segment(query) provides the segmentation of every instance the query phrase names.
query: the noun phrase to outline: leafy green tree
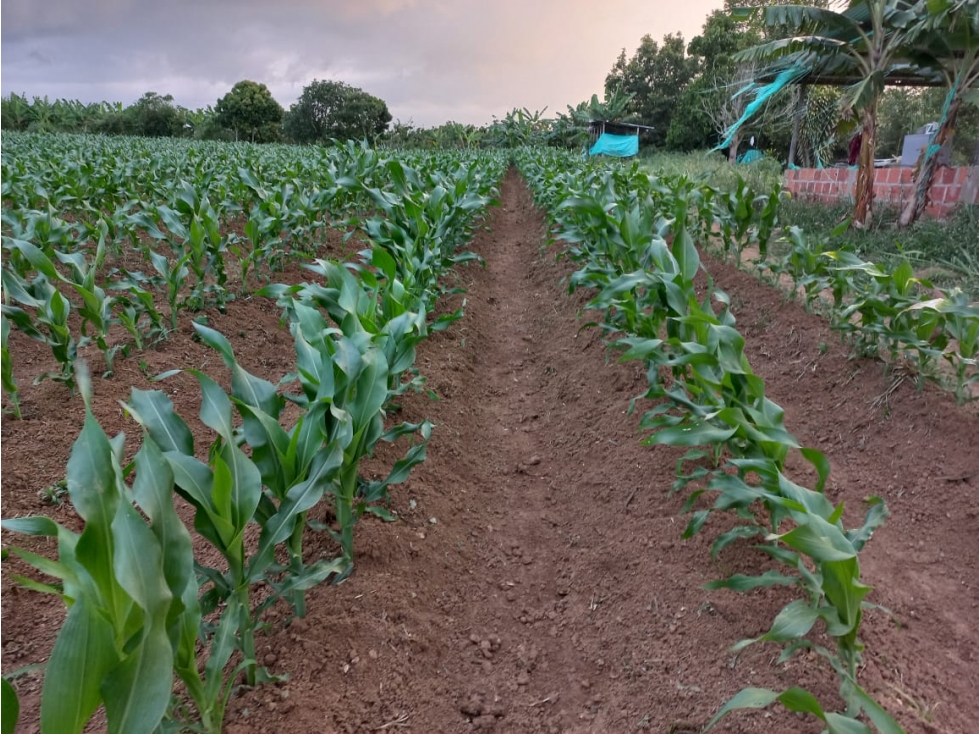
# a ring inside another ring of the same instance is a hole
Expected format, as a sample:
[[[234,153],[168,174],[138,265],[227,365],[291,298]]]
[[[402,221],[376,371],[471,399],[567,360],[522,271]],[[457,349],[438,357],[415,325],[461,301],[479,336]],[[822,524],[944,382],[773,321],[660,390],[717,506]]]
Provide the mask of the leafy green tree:
[[[667,135],[667,148],[687,151],[713,146],[719,140],[716,119],[723,117],[720,111],[730,107],[729,101],[738,90],[733,85],[738,75],[738,65],[732,58],[733,54],[759,43],[760,37],[756,30],[745,27],[725,12],[718,10],[709,15],[700,34],[689,41],[688,54],[697,61],[699,75],[681,92]],[[736,156],[737,146],[733,145],[731,154]]]
[[[151,137],[158,137],[179,136],[182,130],[183,122],[181,113],[173,103],[173,96],[168,94],[162,96],[155,92],[149,90],[138,101],[123,111],[123,131],[127,134]]]
[[[392,118],[385,102],[359,89],[337,81],[315,80],[304,88],[302,95],[286,114],[283,123],[283,131],[288,138],[299,143],[323,142],[331,140],[367,139],[373,141],[386,130]]]
[[[666,147],[672,150],[690,151],[713,147],[719,141],[711,119],[705,106],[714,104],[717,94],[712,78],[705,74],[696,78],[684,88],[679,98],[667,132]]]
[[[218,100],[214,110],[216,114],[216,123],[232,132],[236,140],[247,140],[253,142],[275,142],[281,138],[281,126],[284,110],[274,98],[266,85],[248,80],[244,80],[235,84],[230,92]]]
[[[649,34],[643,37],[634,55],[627,61],[624,49],[606,78],[605,85],[606,98],[618,92],[632,96],[631,112],[638,117],[640,122],[655,128],[644,135],[646,142],[655,146],[661,146],[665,144],[670,123],[683,89],[693,78],[698,69],[697,59],[687,56],[683,37],[679,34],[669,34],[664,37],[661,47]]]

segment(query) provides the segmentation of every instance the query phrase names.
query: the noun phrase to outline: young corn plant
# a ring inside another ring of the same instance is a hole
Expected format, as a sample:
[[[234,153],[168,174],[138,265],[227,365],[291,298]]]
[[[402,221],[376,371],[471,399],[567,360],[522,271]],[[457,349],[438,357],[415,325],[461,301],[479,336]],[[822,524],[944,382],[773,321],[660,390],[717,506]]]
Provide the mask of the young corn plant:
[[[298,377],[303,394],[289,397],[307,412],[319,411],[325,436],[340,447],[342,458],[340,469],[328,489],[332,496],[337,526],[331,534],[341,547],[344,570],[337,580],[342,581],[354,567],[354,528],[360,517],[367,512],[387,520],[394,519],[384,507],[375,503],[387,498],[389,485],[405,481],[412,467],[424,460],[431,428],[427,421],[417,424],[404,423],[384,431],[384,405],[388,402],[391,367],[382,345],[375,342],[352,316],[344,320],[343,332],[331,327],[318,309],[296,301],[293,305],[291,329],[296,345],[298,361]],[[412,445],[403,459],[395,463],[387,478],[380,481],[366,482],[359,477],[359,466],[364,457],[372,455],[379,441],[392,442],[403,436],[417,433],[421,440]]]
[[[156,732],[170,705],[174,670],[180,674],[199,707],[206,732],[220,732],[220,720],[210,715],[220,698],[210,678],[207,691],[200,685],[195,646],[200,619],[190,537],[173,508],[173,479],[157,445],[147,436],[135,459],[136,479],[131,488],[126,483],[127,470],[123,468],[124,437],[108,438],[91,412],[91,386],[84,368],[79,368],[79,386],[86,404],[85,426],[73,447],[67,470],[68,493],[85,526],[79,535],[44,517],[4,520],[5,530],[58,539],[58,560],[54,561],[13,547],[13,553],[56,582],[51,584],[17,577],[28,588],[60,596],[69,609],[47,664],[41,696],[41,730],[44,734],[79,733],[99,706],[104,706],[109,732],[121,734]],[[221,687],[221,670],[228,659],[214,646],[207,669]]]
[[[740,494],[740,502],[750,502],[749,496],[764,497],[764,502],[781,508],[781,517],[776,520],[776,529],[764,538],[769,544],[756,546],[790,569],[794,575],[786,576],[770,571],[755,577],[740,575],[706,585],[710,589],[729,588],[741,591],[764,586],[781,585],[799,586],[807,598],[791,602],[778,614],[769,631],[757,638],[742,640],[731,649],[735,652],[757,642],[769,641],[786,645],[778,662],[783,662],[800,649],[810,649],[828,661],[840,678],[840,695],[848,707],[843,713],[825,712],[814,696],[800,689],[779,692],[754,688],[745,689],[724,705],[707,727],[706,732],[731,711],[742,708],[762,708],[780,700],[789,710],[817,715],[833,732],[858,732],[870,734],[871,729],[857,718],[863,713],[882,734],[897,734],[903,731],[893,718],[883,710],[856,681],[863,647],[858,634],[870,587],[861,582],[858,554],[887,516],[887,510],[881,499],[874,496],[862,527],[846,530],[842,523],[843,505],[834,507],[820,491],[809,490],[791,482],[773,466],[755,468],[763,480],[760,485],[749,485],[740,479],[730,481],[729,494]],[[826,632],[836,642],[836,650],[831,650],[813,642],[807,637],[818,622],[822,622]],[[781,532],[778,523],[790,519],[792,528]],[[799,700],[805,701],[805,708],[795,708]]]
[[[27,336],[50,347],[54,357],[61,366],[60,371],[44,373],[35,378],[35,385],[47,378],[64,383],[73,393],[75,388],[75,366],[78,345],[68,325],[71,304],[43,274],[37,277],[28,289],[11,295],[23,305],[33,308],[34,316],[18,306],[2,305],[2,312],[11,323]]]
[[[10,403],[12,415],[19,420],[22,416],[20,407],[19,390],[13,375],[13,364],[8,345],[8,340],[10,332],[10,325],[5,315],[0,314],[0,384]]]

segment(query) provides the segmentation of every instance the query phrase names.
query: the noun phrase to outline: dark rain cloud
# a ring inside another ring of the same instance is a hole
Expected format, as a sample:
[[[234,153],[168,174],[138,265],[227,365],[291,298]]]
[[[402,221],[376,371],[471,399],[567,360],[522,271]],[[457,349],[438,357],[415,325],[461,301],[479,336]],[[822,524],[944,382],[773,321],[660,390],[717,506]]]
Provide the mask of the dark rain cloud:
[[[239,79],[264,81],[286,108],[313,78],[340,79],[385,99],[396,118],[429,126],[449,119],[482,124],[514,107],[558,110],[600,91],[605,76],[622,46],[631,53],[645,32],[657,37],[680,29],[689,40],[720,0],[665,0],[585,2],[578,0],[353,0],[344,3],[331,0],[167,0],[160,2],[121,0],[6,0],[0,7],[2,91],[44,96],[131,102],[147,90],[173,94],[178,103],[191,108],[212,104]]]

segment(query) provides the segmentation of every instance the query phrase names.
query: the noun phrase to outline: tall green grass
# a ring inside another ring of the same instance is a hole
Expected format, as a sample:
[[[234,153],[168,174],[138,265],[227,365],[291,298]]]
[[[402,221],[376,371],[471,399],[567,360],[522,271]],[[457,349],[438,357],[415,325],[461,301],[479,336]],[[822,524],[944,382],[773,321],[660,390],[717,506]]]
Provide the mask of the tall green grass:
[[[652,172],[660,172],[670,175],[684,175],[692,179],[704,178],[708,184],[716,188],[734,188],[740,175],[754,191],[769,191],[782,180],[782,166],[777,160],[767,157],[753,163],[743,164],[730,164],[726,155],[719,152],[696,151],[689,153],[654,152],[641,157],[642,165]]]
[[[903,257],[909,259],[918,273],[930,279],[939,287],[959,287],[979,299],[979,205],[962,206],[947,220],[924,219],[905,229],[897,227],[899,210],[878,205],[873,225],[867,230],[850,229],[838,235],[833,232],[852,212],[852,201],[843,199],[833,205],[787,198],[779,207],[779,221],[782,226],[798,226],[812,236],[825,239],[833,246],[848,243],[854,245],[859,256],[878,263],[896,266]],[[641,154],[642,165],[651,172],[703,180],[714,188],[735,188],[740,175],[754,191],[767,192],[784,179],[782,165],[774,158],[764,158],[751,164],[731,164],[723,153],[701,151],[682,153],[655,151]],[[773,253],[779,254],[779,243],[772,245]]]
[[[873,225],[865,230],[850,229],[842,233],[834,233],[834,229],[852,213],[852,203],[846,200],[831,205],[794,199],[782,201],[779,213],[780,222],[787,226],[797,226],[810,234],[827,240],[831,247],[848,243],[855,246],[857,255],[872,261],[896,266],[902,258],[907,258],[918,273],[930,279],[939,287],[961,287],[975,297],[979,297],[979,205],[962,205],[946,220],[923,219],[907,228],[898,228],[897,223],[900,212],[894,208],[878,207]]]

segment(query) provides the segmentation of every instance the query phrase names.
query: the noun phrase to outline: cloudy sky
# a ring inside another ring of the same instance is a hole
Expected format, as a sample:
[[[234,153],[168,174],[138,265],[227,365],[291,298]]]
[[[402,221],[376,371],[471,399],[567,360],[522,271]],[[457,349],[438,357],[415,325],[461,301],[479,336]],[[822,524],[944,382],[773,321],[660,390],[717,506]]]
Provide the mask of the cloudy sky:
[[[680,30],[687,40],[698,33],[706,15],[723,0],[373,0],[23,0],[4,0],[0,6],[0,86],[4,95],[14,92],[91,102],[105,100],[130,103],[147,90],[173,94],[177,103],[192,108],[213,104],[239,79],[265,82],[286,109],[313,78],[341,80],[386,100],[395,119],[430,126],[448,120],[482,124],[514,107],[560,111],[601,91],[605,76],[623,46],[631,56],[644,33],[656,38]]]

